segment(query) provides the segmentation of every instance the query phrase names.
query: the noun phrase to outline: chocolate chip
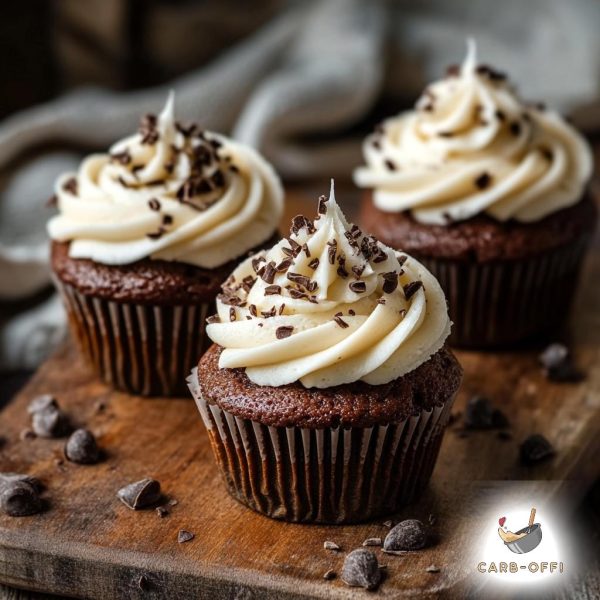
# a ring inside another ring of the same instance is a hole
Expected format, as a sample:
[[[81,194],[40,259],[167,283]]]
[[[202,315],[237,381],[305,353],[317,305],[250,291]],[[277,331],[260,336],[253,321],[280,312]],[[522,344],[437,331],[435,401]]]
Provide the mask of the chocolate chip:
[[[162,218],[162,221],[163,225],[171,225],[173,222],[173,218],[172,216],[168,214],[164,214]]]
[[[475,179],[474,182],[476,187],[481,190],[486,189],[491,184],[492,178],[487,172],[484,172]]]
[[[397,167],[393,161],[389,159],[385,159],[384,163],[387,169],[391,171],[395,171]]]
[[[117,162],[125,166],[129,164],[132,160],[131,153],[126,149],[121,152],[112,154],[110,155],[110,159],[115,162]]]
[[[311,281],[309,277],[301,275],[302,274],[292,272],[288,272],[286,275],[287,279],[298,285],[307,289],[311,288]]]
[[[391,529],[384,541],[383,548],[388,551],[409,551],[421,549],[426,545],[427,539],[427,533],[424,525],[421,521],[414,519],[409,519],[401,522]]]
[[[418,280],[409,283],[403,287],[404,294],[406,300],[409,300],[419,289],[423,287],[422,281]]]
[[[71,431],[71,426],[68,418],[58,407],[56,403],[49,402],[47,406],[32,413],[32,428],[35,434],[40,437],[49,438],[63,437]]]
[[[267,263],[263,268],[262,273],[260,273],[261,278],[264,282],[268,284],[272,284],[274,280],[276,274],[275,263],[271,261],[271,262]]]
[[[319,215],[323,215],[327,213],[327,204],[328,200],[325,195],[321,195],[318,200],[318,213]]]
[[[466,407],[464,420],[466,428],[473,429],[486,429],[492,427],[493,409],[492,403],[490,401],[487,397],[477,395],[469,399]]]
[[[117,496],[125,505],[134,510],[147,508],[157,503],[161,497],[161,490],[159,482],[151,478],[147,478],[142,480],[129,484],[122,488],[117,492]]]
[[[323,547],[324,545],[324,549],[336,551],[340,551],[341,547],[336,543],[328,540],[324,542]]]
[[[180,531],[179,529],[177,540],[179,544],[188,542],[195,538],[195,534],[189,531],[182,529]]]
[[[502,122],[503,122],[506,120],[506,116],[504,112],[502,110],[498,109],[495,111],[495,115],[498,120]]]
[[[155,510],[157,514],[160,518],[163,518],[169,515],[169,509],[164,506],[160,506],[155,509]]]
[[[260,257],[253,258],[251,262],[253,270],[257,273],[260,269],[261,268],[260,266],[262,262],[266,262],[266,259],[262,256],[258,256]]]
[[[42,509],[42,503],[39,494],[41,486],[35,479],[25,475],[11,474],[0,474],[0,509],[6,514],[13,517],[27,516],[39,513]]]
[[[253,317],[257,317],[258,315],[258,313],[256,305],[252,304],[250,304],[248,308],[250,313]]]
[[[365,269],[365,265],[354,265],[351,269],[356,278],[359,279],[362,275]]]
[[[336,578],[336,572],[332,569],[330,569],[324,573],[323,578],[324,579],[330,581],[328,580],[332,580]]]
[[[548,459],[555,455],[555,450],[549,441],[542,434],[533,434],[524,440],[520,446],[520,459],[522,464],[529,466],[531,466]]]
[[[387,520],[382,523],[383,526],[389,529],[390,529],[393,527],[393,523],[391,520]]]
[[[349,286],[350,290],[355,293],[364,293],[366,290],[366,283],[363,281],[354,281],[349,284]]]
[[[361,587],[369,590],[373,590],[377,588],[381,580],[381,574],[377,557],[373,552],[362,548],[353,551],[347,555],[344,561],[341,577],[343,582],[352,587]]]
[[[230,322],[235,322],[237,317],[235,309],[232,305],[229,310],[229,318]]]
[[[391,272],[387,273],[383,273],[382,276],[384,280],[382,288],[384,293],[391,294],[397,289],[399,281],[398,278],[398,274],[395,272]]]
[[[276,329],[276,335],[277,339],[283,339],[291,336],[293,332],[293,326],[281,326]]]
[[[584,374],[573,364],[569,350],[565,345],[558,343],[553,343],[546,348],[539,356],[539,360],[543,367],[546,377],[550,380],[556,382],[563,382],[574,383],[579,382],[585,378]]]
[[[368,538],[363,541],[362,545],[366,547],[371,546],[382,546],[382,539],[379,537],[371,537],[373,538]]]
[[[80,464],[95,464],[100,459],[100,452],[94,435],[88,429],[78,429],[72,433],[67,442],[64,450],[66,458],[71,461]]]
[[[314,270],[319,266],[319,258],[314,258],[308,263],[308,267]]]
[[[19,439],[22,441],[28,441],[36,438],[37,437],[35,433],[30,429],[28,428],[24,428],[19,434]]]

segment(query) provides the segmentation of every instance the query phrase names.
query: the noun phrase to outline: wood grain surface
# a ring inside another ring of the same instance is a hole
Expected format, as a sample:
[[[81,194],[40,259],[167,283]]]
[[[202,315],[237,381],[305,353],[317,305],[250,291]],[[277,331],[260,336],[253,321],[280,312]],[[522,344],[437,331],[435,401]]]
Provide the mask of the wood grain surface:
[[[346,551],[359,547],[367,537],[384,537],[388,529],[380,523],[334,527],[285,524],[257,515],[228,497],[220,480],[199,415],[190,399],[144,399],[110,391],[91,375],[68,343],[49,360],[0,416],[0,434],[6,441],[0,452],[0,471],[25,472],[40,478],[46,486],[47,509],[40,515],[19,519],[0,515],[0,582],[22,588],[84,598],[326,598],[373,597],[369,592],[348,588],[338,579],[323,581],[323,573],[332,568],[339,574]],[[471,394],[485,394],[510,417],[512,439],[505,440],[489,431],[463,433],[460,417],[447,432],[429,490],[418,504],[406,508],[393,519],[435,517],[429,549],[399,557],[386,555],[375,549],[388,573],[377,594],[381,597],[465,597],[473,567],[465,558],[465,544],[482,513],[481,493],[503,482],[531,493],[555,496],[567,491],[573,507],[599,474],[600,388],[600,248],[597,242],[585,272],[569,331],[577,363],[588,375],[582,384],[548,383],[539,368],[536,348],[515,353],[457,352],[466,376],[454,411],[458,414]],[[19,433],[29,425],[26,404],[39,393],[53,393],[76,423],[95,432],[106,456],[98,466],[82,466],[63,461],[64,440],[20,440]],[[161,518],[152,510],[133,512],[116,499],[116,491],[125,484],[147,476],[160,480],[166,497],[178,500],[168,516]],[[518,443],[531,433],[543,433],[558,449],[555,459],[527,469],[518,462]],[[176,543],[179,529],[191,530],[196,538],[185,544]],[[344,550],[338,553],[323,549],[324,540],[336,541]],[[289,213],[299,212],[303,198],[291,199]],[[440,573],[429,573],[424,569],[435,563]]]

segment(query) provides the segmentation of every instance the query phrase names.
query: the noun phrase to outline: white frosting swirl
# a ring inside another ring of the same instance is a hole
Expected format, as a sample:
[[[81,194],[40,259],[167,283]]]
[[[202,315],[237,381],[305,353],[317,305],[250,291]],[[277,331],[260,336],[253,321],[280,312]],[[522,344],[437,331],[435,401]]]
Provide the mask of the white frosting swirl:
[[[55,187],[60,214],[50,220],[48,227],[50,238],[59,241],[71,241],[70,257],[88,258],[103,264],[128,264],[147,257],[186,263],[205,268],[214,268],[240,256],[269,238],[275,231],[283,210],[283,191],[279,180],[272,167],[254,150],[215,133],[204,132],[194,127],[186,130],[176,124],[173,112],[173,94],[158,118],[149,115],[143,119],[140,132],[115,144],[108,154],[94,154],[83,160],[78,173],[61,175]]]
[[[380,210],[391,212],[410,210],[415,219],[425,224],[444,224],[467,219],[484,212],[502,222],[512,218],[522,222],[533,222],[579,201],[592,173],[593,165],[591,150],[582,136],[555,112],[526,106],[519,99],[501,74],[485,66],[477,66],[474,43],[470,41],[467,57],[460,69],[428,87],[413,110],[383,122],[383,130],[367,137],[363,149],[367,166],[355,169],[354,178],[359,187],[374,188],[374,203]]]
[[[216,299],[219,322],[208,323],[207,330],[209,337],[223,348],[219,365],[223,368],[245,368],[250,381],[262,386],[281,386],[298,380],[306,387],[328,387],[361,380],[374,385],[387,383],[417,368],[441,348],[450,330],[445,296],[436,279],[415,259],[394,251],[349,225],[335,201],[332,185],[329,201],[321,197],[319,215],[314,223],[303,217],[294,218],[291,236],[269,250],[257,254],[240,265],[223,287],[224,293]]]

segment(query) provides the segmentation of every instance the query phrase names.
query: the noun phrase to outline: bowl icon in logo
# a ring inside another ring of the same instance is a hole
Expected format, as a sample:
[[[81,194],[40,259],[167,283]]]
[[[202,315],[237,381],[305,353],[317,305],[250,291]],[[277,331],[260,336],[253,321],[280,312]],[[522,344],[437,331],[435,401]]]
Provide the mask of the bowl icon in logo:
[[[524,554],[529,552],[536,548],[540,543],[542,539],[542,531],[540,523],[535,523],[530,527],[526,527],[516,533],[516,535],[526,534],[517,540],[510,542],[504,542],[508,549],[517,554]]]
[[[540,523],[534,523],[536,511],[536,509],[532,507],[528,526],[514,533],[510,531],[505,531],[502,527],[506,519],[504,517],[499,520],[500,526],[498,533],[507,548],[512,552],[519,554],[524,554],[529,552],[536,548],[540,543],[542,539],[542,531]]]

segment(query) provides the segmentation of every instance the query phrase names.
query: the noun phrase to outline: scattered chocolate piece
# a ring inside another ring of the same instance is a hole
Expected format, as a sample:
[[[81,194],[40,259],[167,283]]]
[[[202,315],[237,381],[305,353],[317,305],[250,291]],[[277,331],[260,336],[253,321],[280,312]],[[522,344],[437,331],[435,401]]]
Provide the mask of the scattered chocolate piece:
[[[0,509],[9,516],[18,517],[32,515],[38,513],[42,510],[42,503],[39,495],[41,491],[41,485],[38,480],[30,476],[12,473],[2,473],[0,476]]]
[[[504,412],[499,409],[493,407],[492,403],[487,397],[476,395],[469,399],[465,412],[464,422],[467,429],[503,429],[509,427],[510,423]]]
[[[155,509],[157,514],[160,518],[163,518],[169,515],[169,510],[164,506],[160,506]]]
[[[520,460],[524,465],[531,466],[550,458],[555,455],[555,449],[547,439],[542,434],[533,434],[524,440],[520,446]]]
[[[383,548],[388,551],[409,550],[417,550],[422,548],[426,545],[427,539],[427,535],[425,527],[421,521],[414,519],[409,519],[401,522],[391,529],[385,538]]]
[[[177,499],[173,498],[172,498],[168,500],[168,505],[171,506],[175,506],[179,504],[179,502]]]
[[[97,463],[100,457],[100,452],[94,435],[88,429],[77,429],[72,433],[67,442],[64,451],[66,458],[72,462],[80,464],[93,464]]]
[[[110,155],[110,159],[115,162],[117,162],[125,166],[129,164],[132,160],[131,153],[126,149],[121,152],[112,154]]]
[[[565,345],[558,343],[551,344],[540,354],[539,359],[544,369],[544,373],[549,380],[555,382],[561,382],[576,383],[582,381],[585,377],[583,373],[576,368],[572,361],[570,353],[568,349]]]
[[[32,416],[32,428],[34,433],[39,437],[50,438],[62,437],[68,434],[71,430],[71,426],[68,418],[60,409],[55,399],[45,396],[39,396],[29,405],[28,410]]]
[[[173,218],[171,215],[167,214],[163,214],[162,221],[163,225],[165,225],[167,226],[172,224],[173,222]]]
[[[234,307],[232,305],[229,310],[229,318],[230,322],[232,322],[236,321],[236,312]]]
[[[350,290],[355,293],[364,293],[366,290],[366,283],[363,281],[354,281],[349,284],[349,286]]]
[[[152,478],[147,478],[142,480],[126,485],[117,492],[117,496],[125,505],[134,510],[147,508],[157,503],[161,497],[160,483]]]
[[[362,275],[365,269],[365,265],[354,265],[351,269],[356,278],[359,279]]]
[[[366,547],[371,546],[381,546],[382,544],[382,539],[379,537],[371,537],[373,538],[368,538],[363,541],[362,545]]]
[[[277,295],[281,294],[281,286],[277,285],[271,285],[266,287],[265,286],[264,293],[265,296],[270,295]]]
[[[382,522],[382,524],[383,526],[390,529],[393,527],[393,521],[389,520]]]
[[[260,276],[263,281],[268,284],[272,284],[274,280],[276,273],[275,264],[272,260],[264,266],[259,273]]]
[[[391,171],[395,171],[397,167],[393,161],[389,159],[385,159],[384,163],[387,169]]]
[[[418,280],[409,283],[403,286],[404,295],[406,300],[409,300],[419,289],[423,287],[422,281]]]
[[[325,195],[321,195],[318,200],[318,215],[322,215],[326,214],[327,210],[327,202],[328,200]]]
[[[349,326],[349,324],[342,319],[341,316],[337,315],[334,317],[334,321],[342,328],[348,328]]]
[[[78,183],[75,177],[70,177],[63,185],[63,190],[64,190],[75,196],[79,195],[78,194]]]
[[[446,70],[446,76],[451,77],[457,77],[460,73],[460,66],[456,64],[455,64],[448,66]]]
[[[283,339],[291,336],[293,332],[293,326],[281,326],[276,329],[276,335],[277,339]]]
[[[385,548],[381,548],[383,553],[397,556],[404,556],[408,554],[410,552],[403,550],[386,550]]]
[[[319,258],[314,258],[308,263],[308,267],[314,270],[319,266]]]
[[[440,568],[434,565],[429,565],[425,570],[426,572],[431,573],[438,573],[440,572]]]
[[[177,540],[179,544],[185,543],[190,541],[195,538],[195,534],[189,531],[182,529],[183,530],[179,530]]]
[[[436,517],[432,514],[429,514],[428,518],[428,522],[430,526],[434,526],[437,521]]]
[[[163,226],[159,227],[157,231],[148,233],[146,235],[149,239],[156,240],[163,236],[165,232],[164,228],[162,227]]]
[[[341,576],[343,582],[352,587],[362,587],[368,590],[373,590],[377,588],[381,580],[381,574],[377,557],[372,551],[360,548],[350,552],[345,558]]]
[[[159,135],[156,129],[157,119],[156,115],[152,114],[147,114],[142,117],[140,121],[139,132],[142,138],[140,143],[144,144],[153,145],[158,141]]]
[[[474,181],[476,187],[481,190],[486,189],[492,183],[492,178],[490,174],[486,172],[481,173]]]
[[[512,135],[517,136],[520,134],[522,128],[520,123],[516,121],[515,121],[510,124],[509,129]]]
[[[383,287],[382,285],[383,292],[388,294],[393,293],[397,289],[399,281],[398,278],[398,274],[395,272],[391,272],[387,273],[383,273],[382,276],[384,280]]]
[[[337,544],[335,542],[331,541],[327,540],[329,541],[325,541],[323,545],[325,549],[329,550],[340,551],[341,547]]]
[[[323,578],[324,579],[328,581],[336,578],[336,572],[332,569],[330,569],[324,573]]]

